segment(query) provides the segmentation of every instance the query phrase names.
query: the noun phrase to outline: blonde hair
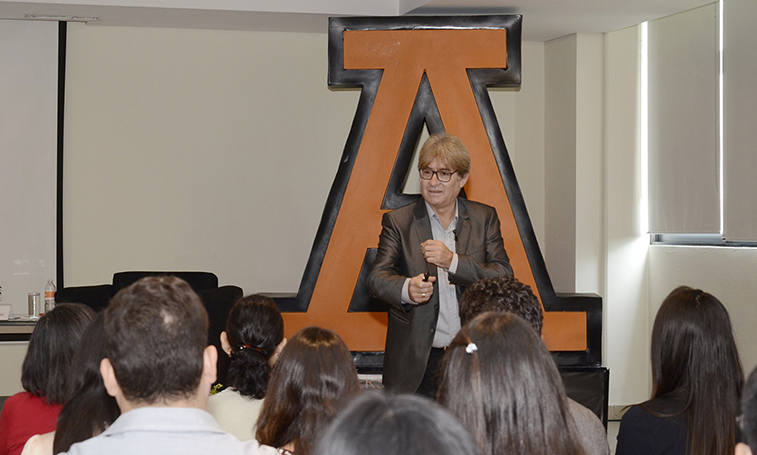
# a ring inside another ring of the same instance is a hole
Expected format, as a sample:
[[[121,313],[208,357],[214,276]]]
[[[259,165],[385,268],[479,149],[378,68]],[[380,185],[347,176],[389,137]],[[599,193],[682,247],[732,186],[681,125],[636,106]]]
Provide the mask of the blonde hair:
[[[465,146],[461,140],[455,136],[449,135],[445,133],[439,133],[430,136],[422,146],[419,157],[418,170],[426,169],[435,158],[451,167],[451,170],[457,172],[462,176],[470,173],[470,156]]]

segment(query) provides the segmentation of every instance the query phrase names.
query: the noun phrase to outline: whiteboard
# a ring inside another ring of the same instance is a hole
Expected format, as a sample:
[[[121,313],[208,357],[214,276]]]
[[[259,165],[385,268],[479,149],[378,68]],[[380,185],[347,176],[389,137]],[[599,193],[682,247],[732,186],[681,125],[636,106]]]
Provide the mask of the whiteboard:
[[[25,21],[0,20],[0,285],[2,289],[2,303],[13,305],[15,316],[27,314],[27,292],[43,292],[47,279],[56,279],[56,222],[57,174],[58,23]]]

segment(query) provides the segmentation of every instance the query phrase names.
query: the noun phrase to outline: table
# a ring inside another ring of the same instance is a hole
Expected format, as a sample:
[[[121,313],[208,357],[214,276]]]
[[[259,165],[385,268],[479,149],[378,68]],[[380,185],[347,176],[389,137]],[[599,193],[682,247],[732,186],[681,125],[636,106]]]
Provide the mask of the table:
[[[32,332],[36,324],[36,320],[29,320],[27,317],[23,319],[17,319],[10,321],[0,321],[0,360],[4,366],[0,370],[0,396],[10,396],[23,390],[20,380],[22,368],[22,364],[28,347],[28,343]]]
[[[17,341],[29,341],[31,335],[37,322],[36,320],[30,320],[27,318],[22,318],[9,321],[0,321],[0,342]]]

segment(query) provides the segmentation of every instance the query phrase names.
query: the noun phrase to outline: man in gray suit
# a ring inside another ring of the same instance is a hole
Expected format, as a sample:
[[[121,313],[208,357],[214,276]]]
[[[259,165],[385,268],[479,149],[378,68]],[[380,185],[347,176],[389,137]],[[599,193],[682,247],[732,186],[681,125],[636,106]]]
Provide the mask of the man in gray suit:
[[[383,382],[387,389],[401,393],[417,393],[432,397],[435,392],[436,375],[444,350],[461,327],[457,300],[467,286],[478,279],[505,275],[512,276],[512,269],[505,251],[498,217],[495,208],[458,197],[468,179],[470,168],[470,156],[460,139],[451,135],[437,134],[430,137],[421,148],[418,167],[421,179],[421,200],[387,213],[383,216],[377,256],[368,283],[371,293],[390,305],[384,364]]]

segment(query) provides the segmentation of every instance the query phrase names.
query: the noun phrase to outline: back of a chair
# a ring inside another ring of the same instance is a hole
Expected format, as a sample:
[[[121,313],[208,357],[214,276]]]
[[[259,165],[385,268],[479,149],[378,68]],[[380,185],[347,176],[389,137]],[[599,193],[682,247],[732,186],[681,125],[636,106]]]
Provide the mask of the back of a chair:
[[[218,278],[214,273],[208,272],[194,272],[154,271],[129,271],[125,272],[118,272],[113,275],[113,280],[114,292],[118,292],[119,290],[132,284],[142,278],[149,276],[175,276],[184,280],[197,292],[217,288],[218,286]]]
[[[63,288],[58,291],[55,296],[56,303],[81,303],[90,306],[94,311],[98,312],[105,308],[114,294],[113,286],[109,284],[102,285],[80,286]]]
[[[244,294],[240,287],[230,285],[218,287],[218,278],[215,274],[210,272],[138,271],[116,272],[113,276],[113,283],[114,293],[121,289],[130,285],[144,277],[151,276],[175,276],[187,282],[200,297],[207,311],[209,320],[208,342],[216,347],[219,357],[217,365],[217,382],[224,383],[228,366],[228,357],[220,345],[220,334],[225,328],[226,319],[233,303]]]
[[[222,349],[220,342],[220,334],[225,330],[226,322],[229,313],[235,301],[243,296],[243,292],[242,288],[232,285],[226,285],[215,289],[200,291],[198,293],[207,311],[209,319],[209,324],[208,343],[216,347],[218,353],[217,370],[217,382],[224,384],[230,361],[228,356]]]

